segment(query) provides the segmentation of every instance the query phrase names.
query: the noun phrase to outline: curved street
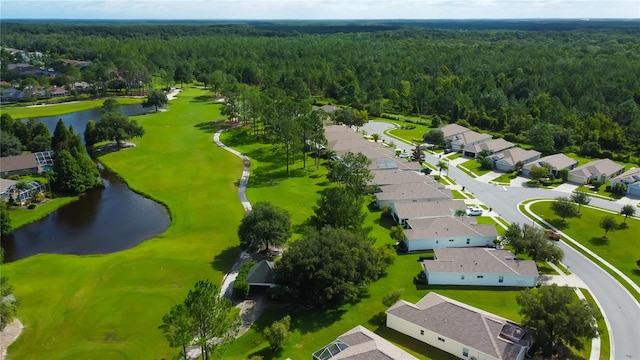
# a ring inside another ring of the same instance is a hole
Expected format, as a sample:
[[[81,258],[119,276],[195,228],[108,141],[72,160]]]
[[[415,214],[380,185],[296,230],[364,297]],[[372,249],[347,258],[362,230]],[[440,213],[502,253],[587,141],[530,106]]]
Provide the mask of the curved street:
[[[640,359],[640,305],[623,286],[618,283],[612,276],[568,245],[561,241],[559,245],[565,253],[564,264],[585,283],[600,306],[610,327],[611,349],[610,359]],[[568,196],[565,192],[541,189],[518,187],[507,187],[492,185],[475,180],[452,165],[448,171],[448,175],[486,205],[490,207],[504,219],[511,223],[515,222],[523,224],[533,221],[518,211],[518,204],[522,201],[533,198],[552,198],[558,196]],[[369,134],[377,133],[386,142],[394,142],[397,148],[404,149],[410,153],[414,146],[397,139],[385,135],[384,131],[393,128],[392,124],[381,122],[370,122],[361,128]],[[619,212],[622,206],[614,202],[593,198],[590,205],[604,208]],[[439,159],[435,156],[427,154],[426,161],[435,165]]]

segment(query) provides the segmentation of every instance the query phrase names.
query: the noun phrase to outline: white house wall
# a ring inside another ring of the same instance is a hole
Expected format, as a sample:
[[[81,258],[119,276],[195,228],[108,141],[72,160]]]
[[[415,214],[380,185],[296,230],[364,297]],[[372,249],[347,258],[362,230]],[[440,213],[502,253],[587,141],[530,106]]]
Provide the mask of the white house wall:
[[[405,245],[406,243],[409,252],[418,251],[429,250],[437,248],[464,247],[478,247],[493,246],[494,244],[495,237],[491,236],[480,236],[476,235],[474,236],[463,236],[455,237],[435,238],[425,239],[405,240]],[[467,243],[467,239],[469,239],[469,243]]]
[[[583,176],[569,174],[567,181],[570,182],[580,184],[586,184],[588,181],[587,177]]]
[[[537,284],[537,276],[530,275],[526,276],[514,274],[503,274],[471,273],[430,273],[425,271],[427,279],[429,285],[460,285],[483,286],[523,287],[535,287]],[[503,283],[500,282],[500,276],[503,276]]]
[[[497,358],[484,353],[478,350],[424,328],[405,320],[387,313],[386,326],[397,331],[455,356],[462,359],[471,359],[472,355],[477,360],[501,360]],[[463,357],[463,349],[465,348],[469,350],[469,357]],[[445,340],[443,341],[439,340],[439,338]]]

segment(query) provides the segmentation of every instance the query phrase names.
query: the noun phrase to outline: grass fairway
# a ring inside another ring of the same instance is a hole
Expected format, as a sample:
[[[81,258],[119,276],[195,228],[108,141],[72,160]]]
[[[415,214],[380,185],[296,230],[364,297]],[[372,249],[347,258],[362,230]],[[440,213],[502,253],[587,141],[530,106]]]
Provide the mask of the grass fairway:
[[[166,204],[171,211],[172,223],[166,232],[131,249],[107,255],[81,256],[39,255],[2,266],[2,276],[8,276],[21,303],[18,315],[25,325],[24,334],[9,348],[9,355],[16,359],[148,359],[172,358],[175,349],[170,350],[157,327],[171,306],[181,301],[197,280],[207,278],[220,284],[223,272],[227,272],[238,255],[236,228],[244,213],[238,200],[236,182],[241,173],[242,163],[237,157],[215,146],[212,141],[214,127],[211,121],[220,118],[219,106],[210,101],[203,90],[189,89],[172,102],[167,112],[135,117],[147,129],[144,138],[134,140],[138,147],[104,156],[100,160],[127,180],[130,186]]]
[[[362,325],[376,332],[421,359],[448,360],[456,358],[384,327],[384,312],[387,308],[380,302],[387,293],[396,289],[403,289],[403,299],[416,302],[431,290],[519,322],[518,307],[514,299],[521,289],[472,288],[468,287],[426,287],[414,285],[413,280],[420,270],[419,254],[397,256],[395,263],[388,270],[388,275],[370,286],[370,296],[355,304],[345,305],[336,309],[320,311],[302,311],[290,308],[284,308],[278,303],[272,303],[249,331],[234,343],[225,347],[222,359],[243,360],[252,355],[260,355],[267,359],[308,359],[314,351],[335,340],[337,336],[357,325]],[[301,225],[312,213],[312,208],[321,191],[331,184],[326,179],[326,169],[323,164],[318,171],[308,163],[306,171],[302,169],[302,162],[299,158],[290,168],[291,176],[284,176],[284,155],[272,152],[270,145],[255,141],[246,130],[238,129],[221,135],[222,141],[251,157],[252,171],[247,193],[250,201],[269,201],[288,210],[292,215],[293,230],[299,233]],[[274,353],[261,335],[263,328],[288,314],[292,316],[292,330],[290,338],[280,353]],[[390,220],[380,218],[381,212],[368,210],[366,224],[373,227],[371,235],[377,239],[376,246],[391,246],[393,242],[389,235]]]
[[[1,113],[6,113],[10,115],[15,119],[20,119],[50,116],[61,115],[101,107],[106,99],[99,99],[95,100],[79,101],[42,106],[24,107],[7,107],[2,109]],[[124,105],[131,104],[140,104],[145,99],[137,98],[118,97],[116,98],[119,103]]]
[[[632,218],[627,219],[628,228],[611,231],[607,234],[608,239],[603,241],[604,230],[599,227],[600,220],[606,215],[611,215],[615,217],[617,223],[622,223],[624,216],[611,214],[584,206],[581,207],[581,217],[568,219],[565,224],[550,209],[551,200],[531,204],[531,211],[561,230],[569,236],[594,252],[610,263],[626,275],[637,284],[640,285],[640,272],[637,268],[636,263],[640,254],[638,250],[637,238],[640,233],[640,220]]]

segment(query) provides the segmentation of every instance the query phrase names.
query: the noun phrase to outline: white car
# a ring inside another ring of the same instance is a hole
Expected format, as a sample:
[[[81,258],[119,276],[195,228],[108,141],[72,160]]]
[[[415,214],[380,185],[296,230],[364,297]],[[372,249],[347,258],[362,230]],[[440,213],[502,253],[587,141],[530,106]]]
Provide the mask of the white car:
[[[480,208],[471,207],[467,208],[467,215],[470,216],[480,216],[483,214],[483,210]]]
[[[398,155],[400,156],[398,157],[403,158],[409,158],[410,155],[407,153],[402,153]]]

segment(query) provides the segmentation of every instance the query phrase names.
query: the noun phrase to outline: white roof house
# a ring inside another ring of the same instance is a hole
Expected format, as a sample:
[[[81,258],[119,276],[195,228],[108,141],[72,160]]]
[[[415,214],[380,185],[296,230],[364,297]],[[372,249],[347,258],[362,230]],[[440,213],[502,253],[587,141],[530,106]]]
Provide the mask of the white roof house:
[[[490,134],[480,133],[470,130],[459,134],[454,135],[447,140],[449,146],[452,150],[457,151],[463,150],[469,147],[480,144],[488,142],[493,138]]]
[[[433,260],[423,260],[422,265],[428,284],[433,285],[466,285],[489,286],[536,287],[539,274],[535,261],[529,260],[518,260],[511,251],[488,248],[438,248],[433,250],[435,255]]]
[[[633,168],[626,172],[625,172],[611,180],[611,185],[613,188],[616,184],[621,183],[625,184],[627,187],[627,195],[640,196],[640,168]]]
[[[525,150],[521,148],[516,147],[495,154],[490,156],[493,162],[493,167],[500,171],[510,171],[514,169],[519,162],[526,164],[532,161],[539,159],[541,154],[540,152],[533,150]]]
[[[599,159],[575,168],[569,172],[568,181],[580,184],[586,184],[595,180],[606,182],[615,177],[623,173],[626,167],[616,163],[609,159]]]
[[[390,204],[392,217],[402,226],[407,226],[410,221],[414,220],[432,218],[450,217],[454,215],[456,211],[466,211],[466,205],[464,200],[446,200],[442,201],[397,203]]]
[[[465,132],[470,131],[471,130],[463,126],[461,126],[457,124],[449,124],[439,128],[443,132],[444,138],[449,141],[451,137],[461,134]]]
[[[424,183],[415,183],[392,185],[388,185],[380,186],[381,192],[376,193],[376,203],[379,208],[383,208],[385,206],[389,206],[393,203],[414,202],[440,201],[453,199],[451,190],[443,187],[438,183],[436,187],[425,181]]]
[[[558,176],[558,171],[565,169],[570,170],[576,168],[578,165],[578,161],[561,153],[547,156],[528,163],[523,167],[522,172],[523,176],[528,176],[529,172],[532,168],[536,166],[541,167],[549,167],[549,172],[555,176]]]
[[[497,238],[498,234],[494,225],[490,224],[479,225],[475,223],[474,219],[467,217],[443,217],[441,218],[433,218],[410,220],[407,223],[408,229],[404,230],[404,238],[403,242],[408,252],[429,250],[438,248],[451,247],[479,247],[494,246],[493,241]]]
[[[489,155],[512,148],[514,144],[502,138],[497,138],[489,141],[474,145],[464,147],[464,155],[476,158],[483,151],[487,151]]]
[[[370,184],[385,185],[395,185],[413,183],[423,183],[438,184],[433,178],[412,170],[390,169],[385,170],[375,169],[371,171],[373,179]]]
[[[338,337],[337,340],[314,352],[312,356],[313,360],[418,360],[414,356],[397,347],[378,335],[359,325]]]
[[[499,316],[451,299],[431,291],[416,304],[401,300],[388,309],[386,323],[387,327],[451,354],[458,358],[473,360],[487,359],[494,360],[523,360],[533,342],[531,332],[517,324]]]

